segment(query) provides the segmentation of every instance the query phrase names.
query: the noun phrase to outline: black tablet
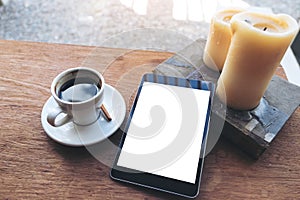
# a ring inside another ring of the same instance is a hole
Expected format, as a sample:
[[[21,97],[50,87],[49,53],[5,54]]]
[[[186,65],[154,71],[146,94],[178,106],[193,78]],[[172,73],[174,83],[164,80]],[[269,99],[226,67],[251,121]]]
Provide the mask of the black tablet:
[[[187,197],[194,197],[198,195],[204,157],[204,153],[210,118],[212,100],[214,92],[214,86],[211,82],[193,80],[150,74],[143,75],[143,77],[138,89],[137,94],[130,113],[127,124],[122,137],[117,155],[111,171],[111,177],[116,180],[122,181]]]

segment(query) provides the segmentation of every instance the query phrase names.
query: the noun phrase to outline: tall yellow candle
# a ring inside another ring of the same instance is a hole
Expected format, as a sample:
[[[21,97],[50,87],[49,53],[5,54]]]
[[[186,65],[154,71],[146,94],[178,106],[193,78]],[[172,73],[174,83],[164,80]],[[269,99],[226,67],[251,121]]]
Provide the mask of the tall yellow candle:
[[[203,59],[205,65],[212,69],[217,71],[221,71],[223,67],[225,59],[226,59],[227,53],[231,40],[232,32],[231,34],[230,20],[232,16],[244,10],[240,9],[236,9],[232,8],[232,9],[221,10],[214,15],[211,21],[209,34],[208,37],[204,52]]]
[[[259,103],[274,73],[287,49],[295,37],[299,29],[298,22],[288,15],[282,14],[274,15],[251,12],[243,12],[233,16],[230,22],[232,31],[232,37],[226,60],[222,72],[218,81],[218,84],[216,92],[220,99],[227,103],[227,106],[241,110],[249,110],[255,108]]]

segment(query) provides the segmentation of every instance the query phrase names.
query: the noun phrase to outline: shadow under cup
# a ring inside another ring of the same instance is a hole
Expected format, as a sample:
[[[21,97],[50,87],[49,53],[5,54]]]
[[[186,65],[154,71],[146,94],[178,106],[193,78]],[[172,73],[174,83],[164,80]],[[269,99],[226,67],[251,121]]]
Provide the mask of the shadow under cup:
[[[103,77],[100,73],[93,69],[81,67],[79,68],[75,68],[69,69],[59,74],[53,81],[51,87],[51,93],[53,97],[56,101],[58,105],[53,111],[48,114],[47,119],[48,123],[55,127],[60,126],[65,124],[71,120],[78,125],[89,125],[96,121],[100,114],[100,107],[103,101],[103,96],[105,83]]]

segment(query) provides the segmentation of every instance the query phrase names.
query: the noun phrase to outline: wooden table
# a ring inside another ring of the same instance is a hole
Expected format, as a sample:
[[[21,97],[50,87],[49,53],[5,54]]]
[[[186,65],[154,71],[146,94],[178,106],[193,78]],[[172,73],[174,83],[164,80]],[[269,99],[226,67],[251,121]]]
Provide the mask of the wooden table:
[[[117,88],[122,94],[129,110],[135,90],[143,73],[151,70],[158,64],[171,56],[172,53],[147,51],[90,47],[84,46],[8,41],[0,40],[0,150],[0,199],[50,199],[63,199],[67,198],[80,199],[173,199],[178,197],[113,181],[109,176],[110,168],[93,157],[86,148],[74,148],[61,145],[53,141],[45,134],[40,121],[42,107],[50,95],[50,85],[55,75],[68,68],[82,66],[92,67],[103,73],[107,83]],[[199,199],[300,199],[300,111],[299,107],[286,124],[269,149],[257,160],[252,159],[222,138],[205,160],[204,171],[201,184]],[[117,144],[121,135],[119,130],[109,139]]]

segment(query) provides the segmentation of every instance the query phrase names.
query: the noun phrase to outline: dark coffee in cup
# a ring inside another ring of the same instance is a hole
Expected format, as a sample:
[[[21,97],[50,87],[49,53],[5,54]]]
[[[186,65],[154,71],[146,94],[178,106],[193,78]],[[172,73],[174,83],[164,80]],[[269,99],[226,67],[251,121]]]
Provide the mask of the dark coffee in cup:
[[[62,85],[58,91],[58,97],[62,100],[70,102],[82,102],[87,100],[93,97],[97,94],[101,87],[101,85],[102,84],[93,82],[91,79],[83,78],[76,78],[68,81]]]
[[[52,112],[48,113],[47,120],[49,124],[55,127],[61,126],[65,124],[70,121],[73,121],[74,124],[83,126],[88,125],[95,122],[99,118],[100,112],[100,107],[102,104],[104,96],[104,90],[105,84],[103,76],[97,71],[93,69],[89,68],[81,67],[69,69],[61,73],[55,77],[51,85],[51,93],[53,97],[57,103],[57,107],[53,108]],[[61,113],[64,113],[62,119],[56,120]]]

